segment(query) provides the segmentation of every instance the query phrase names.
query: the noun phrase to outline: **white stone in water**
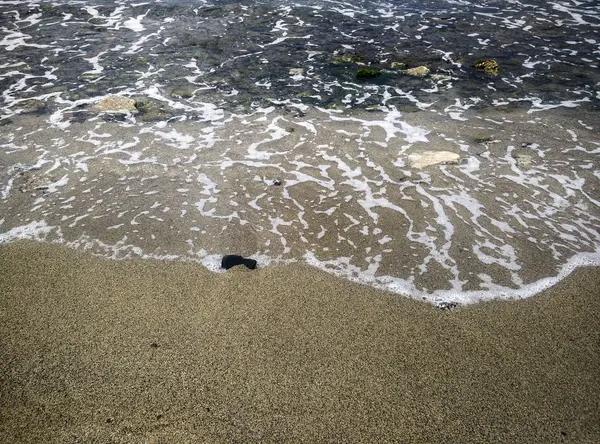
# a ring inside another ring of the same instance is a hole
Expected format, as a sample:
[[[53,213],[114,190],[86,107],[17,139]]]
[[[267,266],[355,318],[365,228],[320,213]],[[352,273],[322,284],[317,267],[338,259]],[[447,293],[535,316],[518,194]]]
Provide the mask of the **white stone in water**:
[[[304,69],[302,68],[291,68],[289,71],[289,75],[293,76],[302,75],[304,74]]]
[[[440,164],[454,164],[458,163],[460,156],[455,153],[447,151],[423,151],[425,152],[409,154],[410,165],[414,168],[422,168],[433,165]]]
[[[99,111],[116,112],[124,112],[122,113],[130,112],[134,114],[138,112],[137,108],[135,107],[136,103],[136,100],[122,96],[114,95],[106,97],[96,104],[95,109]]]
[[[520,153],[516,155],[516,160],[518,168],[522,170],[527,170],[531,168],[532,166],[532,162],[533,158],[531,154]]]
[[[422,77],[428,74],[431,71],[425,66],[417,66],[419,67],[410,68],[403,71],[406,74],[418,77]]]

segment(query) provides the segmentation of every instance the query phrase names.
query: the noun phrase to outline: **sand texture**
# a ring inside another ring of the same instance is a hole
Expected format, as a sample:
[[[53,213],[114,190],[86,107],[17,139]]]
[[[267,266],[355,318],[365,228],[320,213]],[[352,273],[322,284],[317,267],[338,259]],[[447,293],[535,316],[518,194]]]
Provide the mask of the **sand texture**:
[[[447,312],[427,304],[340,280],[308,266],[298,265],[249,271],[237,267],[223,274],[212,274],[196,264],[107,260],[59,247],[29,241],[0,245],[0,443],[52,442],[415,442],[600,443],[600,270],[582,268],[550,290],[528,300],[487,302]]]

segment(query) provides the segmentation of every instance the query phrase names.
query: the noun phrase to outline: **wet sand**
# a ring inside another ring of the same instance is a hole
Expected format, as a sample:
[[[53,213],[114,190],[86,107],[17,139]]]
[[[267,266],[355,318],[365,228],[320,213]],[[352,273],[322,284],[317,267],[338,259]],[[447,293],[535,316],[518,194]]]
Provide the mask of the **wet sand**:
[[[142,261],[110,261],[60,247],[31,242],[18,242],[0,246],[0,442],[329,442],[600,442],[600,269],[580,269],[553,288],[527,300],[486,302],[446,312],[424,303],[344,281],[302,264],[251,271],[236,268],[218,276],[195,264]]]
[[[62,129],[48,125],[44,116],[24,116],[3,129],[26,148],[0,151],[0,214],[2,218],[1,241],[23,237],[65,244],[113,258],[134,257],[200,259],[213,265],[211,255],[229,254],[260,255],[273,263],[305,262],[383,289],[411,292],[435,302],[465,302],[501,294],[532,293],[526,286],[553,275],[568,261],[583,261],[582,256],[600,250],[598,210],[594,148],[600,145],[591,114],[576,110],[531,116],[524,112],[473,112],[465,122],[429,113],[370,112],[355,110],[333,115],[315,108],[300,118],[276,109],[266,115],[228,117],[226,125],[206,126],[194,121],[169,122],[167,129],[140,123],[123,127],[100,117]],[[460,157],[459,164],[435,165],[422,169],[409,166],[414,155],[426,159],[433,148]],[[529,159],[530,165],[520,170],[518,159]],[[205,136],[214,141],[214,147],[203,146]]]

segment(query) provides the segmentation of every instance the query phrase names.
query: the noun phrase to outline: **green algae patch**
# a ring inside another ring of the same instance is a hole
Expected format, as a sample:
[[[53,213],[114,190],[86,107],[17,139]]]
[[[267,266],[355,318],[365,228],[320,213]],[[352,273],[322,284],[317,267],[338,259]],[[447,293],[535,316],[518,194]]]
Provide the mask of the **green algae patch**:
[[[343,55],[337,56],[332,59],[332,63],[335,64],[339,64],[352,63],[356,64],[363,65],[365,64],[365,60],[364,57],[358,54],[347,54]]]
[[[377,69],[369,68],[361,68],[357,70],[355,75],[357,79],[361,80],[374,78],[379,76],[381,75],[381,71]]]
[[[149,101],[145,102],[138,101],[135,106],[139,113],[137,119],[144,122],[149,122],[165,120],[169,118],[169,114],[162,107],[155,103]]]
[[[480,135],[476,137],[475,136],[474,141],[475,143],[479,143],[479,144],[493,141],[494,139],[494,137],[490,135]]]
[[[83,74],[79,76],[80,79],[85,80],[95,80],[101,77],[99,76],[101,75],[93,74]]]

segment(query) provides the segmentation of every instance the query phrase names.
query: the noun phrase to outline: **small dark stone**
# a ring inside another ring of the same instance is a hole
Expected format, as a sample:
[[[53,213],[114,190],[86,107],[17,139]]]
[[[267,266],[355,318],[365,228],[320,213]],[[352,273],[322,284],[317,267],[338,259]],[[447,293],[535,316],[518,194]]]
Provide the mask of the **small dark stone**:
[[[568,436],[567,435],[567,432],[565,431],[561,431],[561,435],[564,437]]]
[[[437,304],[437,308],[444,310],[450,311],[454,309],[458,306],[458,304],[454,302],[442,302]]]
[[[158,348],[160,346],[155,342],[154,342],[150,344],[150,347],[154,348]]]
[[[493,136],[483,135],[482,136],[476,137],[474,138],[475,143],[483,143],[490,142],[494,140]]]
[[[83,112],[75,112],[75,113],[65,116],[65,120],[72,123],[81,123],[85,122],[88,119],[89,115]]]
[[[109,418],[106,419],[106,423],[110,423],[109,424],[113,422],[113,419],[109,417]]]
[[[102,119],[106,122],[125,122],[127,117],[125,114],[104,114],[103,116],[102,114]]]
[[[257,264],[256,260],[243,258],[242,256],[236,255],[226,255],[222,257],[221,267],[227,270],[238,265],[244,265],[250,269],[255,269]]]

